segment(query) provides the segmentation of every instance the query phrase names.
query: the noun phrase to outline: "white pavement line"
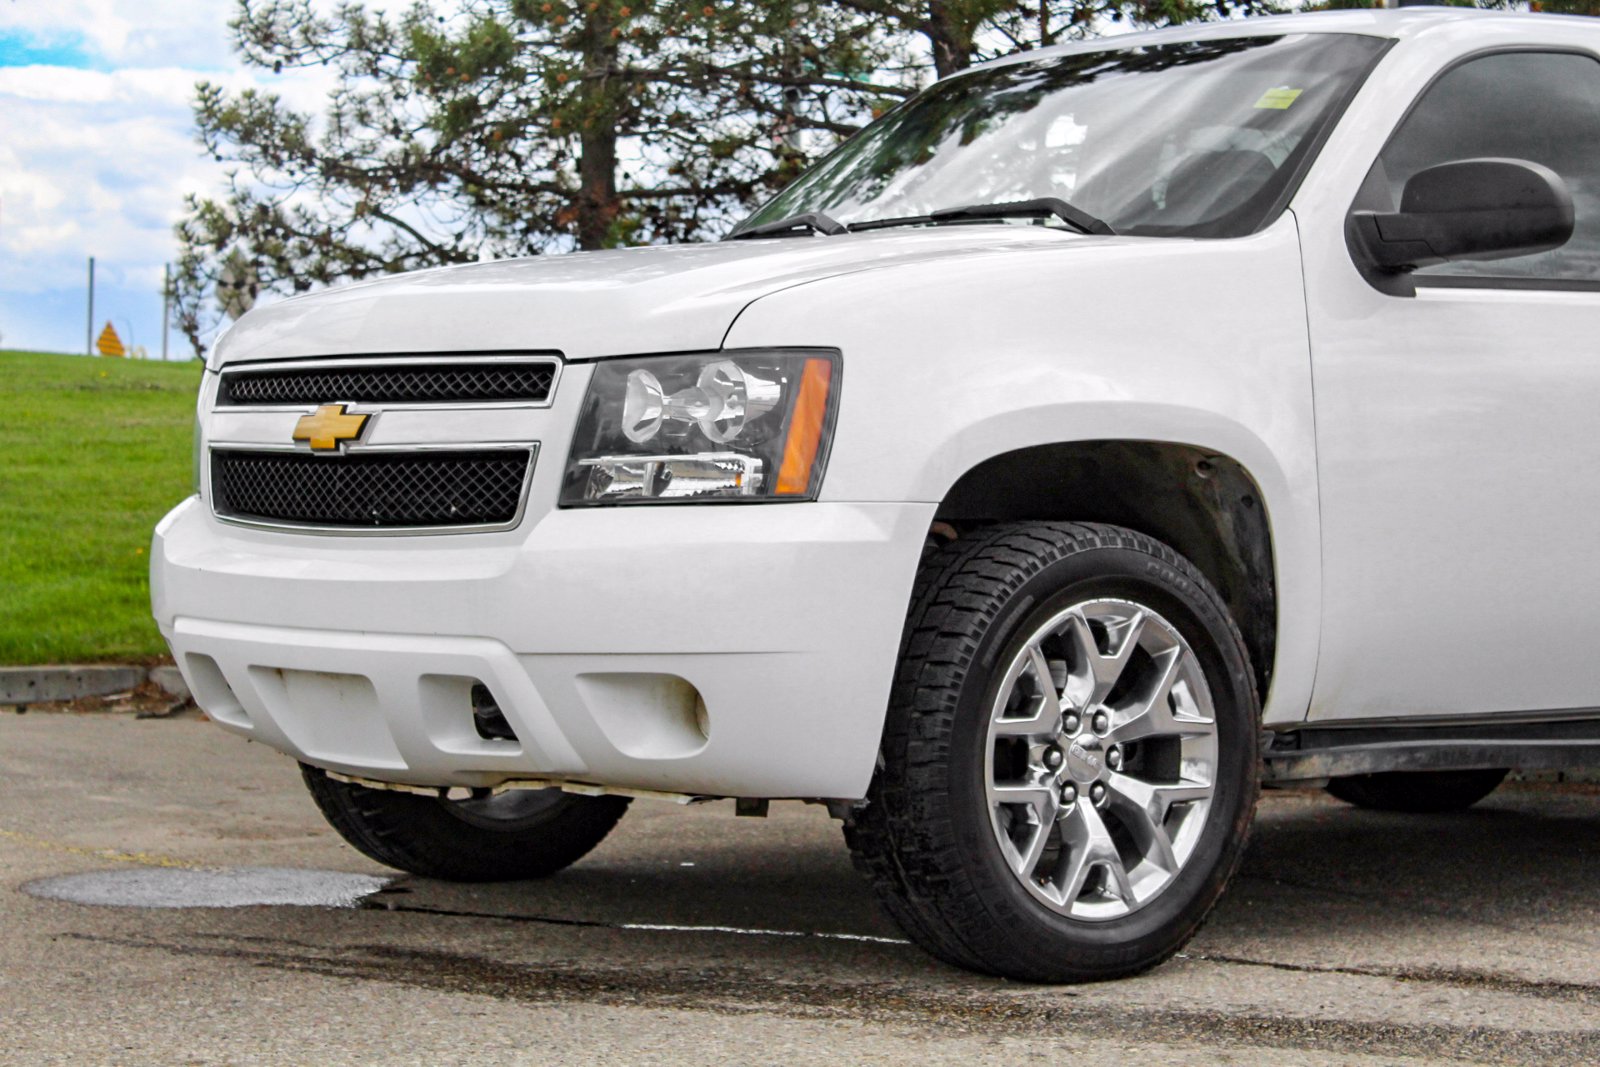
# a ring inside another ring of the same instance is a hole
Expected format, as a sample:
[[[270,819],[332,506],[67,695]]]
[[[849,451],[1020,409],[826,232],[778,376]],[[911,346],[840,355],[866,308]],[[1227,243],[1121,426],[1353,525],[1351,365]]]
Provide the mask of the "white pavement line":
[[[709,924],[636,923],[525,914],[458,910],[385,901],[371,906],[378,910],[461,918],[486,919],[500,921],[642,932],[705,933],[790,938],[802,938],[899,945],[911,944],[907,940],[881,936],[844,933],[799,931],[759,928],[746,928]],[[381,890],[375,897],[384,895]]]
[[[809,938],[900,945],[911,944],[908,940],[881,936],[844,933],[812,932],[754,928],[743,928],[715,925],[687,925],[640,923],[618,923],[613,925],[616,929],[658,932],[717,933],[752,936]]]

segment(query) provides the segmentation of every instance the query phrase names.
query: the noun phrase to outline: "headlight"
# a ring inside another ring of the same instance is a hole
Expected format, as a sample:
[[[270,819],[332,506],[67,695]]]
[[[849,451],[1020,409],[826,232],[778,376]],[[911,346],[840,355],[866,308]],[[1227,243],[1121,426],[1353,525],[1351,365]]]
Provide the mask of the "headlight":
[[[837,405],[839,354],[826,351],[739,350],[698,355],[602,361],[598,364],[586,395],[568,461],[561,498],[562,506],[714,500],[774,501],[814,499],[819,487]]]

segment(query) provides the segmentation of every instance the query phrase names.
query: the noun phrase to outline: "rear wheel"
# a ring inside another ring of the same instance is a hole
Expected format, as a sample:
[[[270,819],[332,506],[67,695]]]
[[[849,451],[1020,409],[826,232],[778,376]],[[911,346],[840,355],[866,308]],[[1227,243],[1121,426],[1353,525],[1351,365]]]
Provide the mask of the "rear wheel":
[[[949,546],[925,564],[913,602],[878,771],[863,809],[845,832],[855,855],[886,907],[914,940],[947,962],[1019,980],[1094,981],[1134,973],[1169,958],[1200,927],[1238,863],[1257,797],[1257,702],[1244,644],[1216,592],[1188,562],[1164,545],[1133,531],[1108,526],[1044,523],[993,527]]]
[[[1498,787],[1510,771],[1496,769],[1407,772],[1387,772],[1330,779],[1326,789],[1335,797],[1355,806],[1375,810],[1414,813],[1441,813],[1465,810],[1486,797]]]
[[[629,804],[628,798],[577,796],[554,789],[509,791],[499,795],[454,800],[367,787],[334,779],[318,768],[301,765],[306,787],[329,822],[349,844],[377,862],[426,877],[465,882],[521,880],[548,876],[572,864],[593,849],[617,823]]]

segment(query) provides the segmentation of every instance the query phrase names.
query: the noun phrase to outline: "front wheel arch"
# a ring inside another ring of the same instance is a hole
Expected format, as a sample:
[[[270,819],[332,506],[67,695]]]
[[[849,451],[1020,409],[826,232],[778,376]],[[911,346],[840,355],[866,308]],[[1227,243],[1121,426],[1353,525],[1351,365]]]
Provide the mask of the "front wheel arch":
[[[1259,480],[1246,465],[1226,452],[1181,442],[1097,439],[1040,444],[1004,452],[977,463],[952,483],[939,504],[935,519],[959,527],[982,522],[1059,521],[1104,523],[1138,531],[1170,547],[1198,569],[1223,598],[1249,649],[1258,693],[1267,694],[1276,664],[1279,632],[1278,557],[1265,495]]]

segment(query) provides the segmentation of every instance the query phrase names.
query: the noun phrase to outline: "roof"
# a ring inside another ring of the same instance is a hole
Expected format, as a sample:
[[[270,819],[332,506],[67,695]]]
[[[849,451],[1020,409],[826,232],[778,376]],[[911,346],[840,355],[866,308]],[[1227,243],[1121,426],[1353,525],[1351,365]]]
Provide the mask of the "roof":
[[[1344,33],[1403,39],[1467,22],[1504,26],[1512,23],[1526,27],[1531,19],[1542,25],[1561,23],[1595,27],[1600,20],[1585,17],[1484,10],[1443,6],[1394,9],[1361,9],[1260,16],[1186,24],[1169,28],[1108,36],[1014,54],[983,65],[996,66],[1048,57],[1104,49],[1234,37],[1310,33]]]

